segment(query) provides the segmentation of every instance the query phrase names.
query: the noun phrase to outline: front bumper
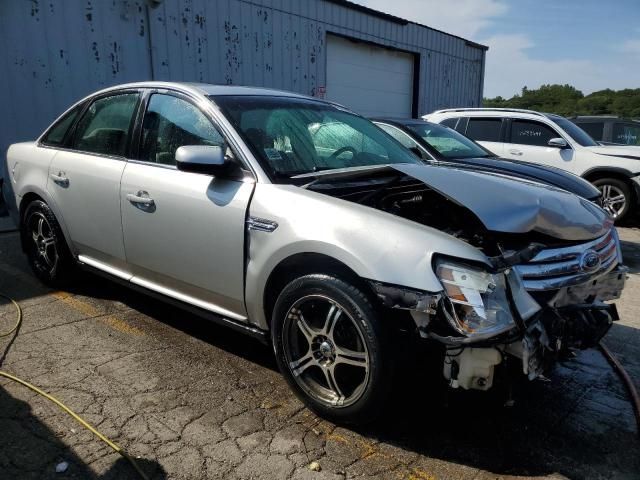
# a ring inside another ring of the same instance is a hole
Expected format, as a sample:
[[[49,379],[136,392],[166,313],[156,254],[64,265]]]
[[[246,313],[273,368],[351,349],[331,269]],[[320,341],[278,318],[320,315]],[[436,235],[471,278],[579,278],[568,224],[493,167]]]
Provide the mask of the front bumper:
[[[506,340],[497,338],[490,342],[484,341],[481,349],[470,347],[471,353],[464,358],[459,345],[457,349],[449,346],[445,359],[444,374],[452,386],[485,390],[489,388],[493,381],[493,367],[501,362],[504,354],[520,359],[523,373],[531,380],[545,375],[557,361],[570,356],[573,351],[595,347],[611,326],[613,322],[619,319],[615,304],[608,304],[603,302],[619,298],[625,283],[628,269],[621,264],[609,272],[588,283],[562,289],[553,297],[553,302],[532,309],[532,302],[523,300],[532,298],[521,290],[514,289],[514,281],[511,282],[514,311],[514,318],[517,328],[514,333],[518,338]],[[499,352],[500,356],[491,365],[487,365],[486,352]],[[459,365],[453,370],[449,365],[456,362],[455,357],[460,357]]]

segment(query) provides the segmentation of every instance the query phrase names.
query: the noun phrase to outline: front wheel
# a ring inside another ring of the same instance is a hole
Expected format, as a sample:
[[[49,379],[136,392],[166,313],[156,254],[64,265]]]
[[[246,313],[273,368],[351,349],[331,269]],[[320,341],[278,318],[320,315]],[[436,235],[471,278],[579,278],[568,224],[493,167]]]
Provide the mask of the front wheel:
[[[338,278],[328,275],[314,274],[300,277],[287,285],[280,294],[275,305],[272,321],[272,338],[279,367],[291,387],[307,406],[320,415],[339,422],[362,423],[373,420],[382,408],[390,387],[391,359],[389,355],[382,324],[368,297],[358,288]]]
[[[604,209],[613,217],[616,222],[621,221],[627,214],[630,209],[632,201],[632,193],[628,184],[621,180],[614,178],[601,178],[592,182],[600,191],[602,195],[602,204]]]

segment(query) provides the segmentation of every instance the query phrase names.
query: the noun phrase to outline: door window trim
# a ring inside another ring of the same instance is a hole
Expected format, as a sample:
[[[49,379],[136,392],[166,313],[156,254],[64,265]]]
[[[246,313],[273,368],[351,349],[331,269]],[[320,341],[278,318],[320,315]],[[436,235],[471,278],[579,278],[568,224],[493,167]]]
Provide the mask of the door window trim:
[[[65,138],[64,147],[52,147],[45,145],[48,148],[55,148],[60,150],[88,155],[96,157],[122,161],[126,161],[130,153],[133,131],[137,113],[142,97],[142,89],[138,88],[128,88],[122,90],[110,91],[99,94],[89,98],[67,134],[67,138]],[[133,94],[138,94],[137,104],[134,108],[134,113],[130,121],[127,144],[125,150],[125,154],[122,156],[87,151],[70,147],[75,143],[78,132],[77,130],[78,124],[84,116],[92,104],[101,99],[126,94]]]
[[[459,130],[461,123],[460,120],[457,125],[458,131],[466,136],[475,142],[506,143],[507,135],[507,119],[497,116],[493,116],[480,115],[476,116],[469,116],[465,117],[467,122],[464,125],[464,131]],[[500,125],[499,138],[497,141],[485,140],[477,140],[467,135],[467,131],[470,124],[472,120],[496,120],[500,121]]]
[[[148,166],[177,170],[177,165],[160,164],[156,162],[150,162],[139,158],[141,149],[143,121],[149,104],[150,99],[153,94],[159,94],[171,96],[180,99],[189,103],[207,118],[222,137],[227,145],[232,151],[235,159],[240,162],[242,169],[250,174],[254,181],[257,177],[250,162],[241,154],[242,150],[232,137],[212,115],[199,105],[202,100],[180,91],[167,88],[145,88],[141,96],[141,101],[135,119],[135,127],[132,137],[132,144],[131,155],[127,158],[127,162]],[[212,105],[212,101],[208,100]]]
[[[566,139],[566,135],[559,133],[558,128],[554,125],[535,119],[522,118],[512,117],[508,118],[508,130],[507,130],[504,142],[505,144],[514,145],[521,145],[529,147],[550,148],[554,148],[547,145],[534,145],[518,143],[511,142],[512,129],[512,125],[513,121],[523,121],[541,124],[553,131],[556,136],[551,138],[560,138],[564,139],[567,144],[566,150],[573,149],[572,142]]]

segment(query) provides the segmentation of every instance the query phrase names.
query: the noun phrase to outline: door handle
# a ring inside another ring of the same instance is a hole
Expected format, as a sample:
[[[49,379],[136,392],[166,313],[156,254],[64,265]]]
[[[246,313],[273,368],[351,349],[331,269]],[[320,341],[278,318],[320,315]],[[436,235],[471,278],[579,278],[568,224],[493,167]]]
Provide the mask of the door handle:
[[[151,207],[155,205],[154,199],[150,198],[148,192],[144,191],[138,191],[137,194],[127,194],[126,197],[129,202],[135,205],[141,205],[147,207]]]
[[[64,172],[58,172],[58,174],[50,174],[50,178],[54,181],[53,182],[65,188],[69,186],[69,179],[65,176]]]
[[[523,152],[519,150],[513,149],[512,149],[508,151],[510,152],[508,153],[519,156],[523,155]]]

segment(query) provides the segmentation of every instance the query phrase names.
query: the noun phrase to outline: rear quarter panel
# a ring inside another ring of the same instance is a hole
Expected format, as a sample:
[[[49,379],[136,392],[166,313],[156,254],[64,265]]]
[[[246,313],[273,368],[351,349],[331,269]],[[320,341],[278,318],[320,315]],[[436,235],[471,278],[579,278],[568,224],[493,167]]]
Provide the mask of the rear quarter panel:
[[[51,148],[39,147],[36,141],[30,142],[17,143],[10,146],[7,152],[7,159],[8,181],[15,204],[12,209],[12,216],[19,225],[19,208],[25,195],[33,193],[39,196],[50,206],[62,228],[68,243],[69,240],[61,212],[51,198],[47,191],[47,186],[50,165],[58,150]]]

